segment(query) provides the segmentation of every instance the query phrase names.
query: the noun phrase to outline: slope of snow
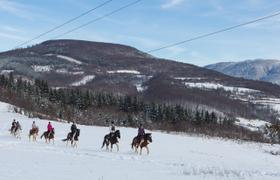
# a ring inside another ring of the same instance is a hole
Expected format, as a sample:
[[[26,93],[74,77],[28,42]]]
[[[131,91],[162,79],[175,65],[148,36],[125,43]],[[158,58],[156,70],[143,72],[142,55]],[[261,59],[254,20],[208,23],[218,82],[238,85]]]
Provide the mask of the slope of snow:
[[[2,75],[3,74],[8,74],[14,72],[14,70],[2,70],[0,74]]]
[[[225,86],[218,83],[205,82],[201,83],[185,82],[185,85],[189,87],[192,87],[206,89],[217,89],[221,88],[225,90],[225,91],[229,91],[246,92],[257,92],[257,90],[247,88],[239,87]]]
[[[135,84],[135,86],[138,92],[142,92],[146,90],[148,88],[142,85],[144,84],[140,83],[137,83],[139,84]]]
[[[179,80],[184,80],[182,81],[187,80],[201,80],[206,78],[198,77],[174,77],[174,79]]]
[[[62,74],[66,74],[77,75],[81,75],[85,73],[82,71],[77,71],[71,72],[73,71],[68,71],[67,69],[63,68],[59,69],[56,69],[56,72]]]
[[[62,55],[56,55],[57,57],[68,61],[71,62],[81,65],[79,64],[82,64],[82,62],[77,60],[78,59],[74,59],[74,58]]]
[[[268,106],[276,111],[280,112],[280,99],[276,98],[263,98],[261,99],[257,99],[253,101],[254,103],[261,104],[267,106]]]
[[[153,132],[153,142],[150,146],[150,155],[136,155],[130,148],[131,139],[136,135],[137,130],[132,128],[119,128],[121,132],[120,147],[120,151],[108,152],[100,149],[104,134],[108,133],[108,127],[98,127],[78,126],[81,130],[81,138],[77,149],[66,147],[65,143],[59,140],[64,138],[69,130],[70,124],[52,122],[56,132],[56,140],[54,145],[50,144],[45,144],[43,140],[38,140],[38,142],[29,142],[27,135],[33,120],[40,126],[40,134],[45,130],[48,120],[31,119],[25,116],[13,113],[8,111],[8,105],[4,103],[0,103],[0,167],[1,180],[37,179],[44,180],[56,179],[63,180],[89,179],[96,180],[109,180],[113,179],[120,180],[184,180],[188,179],[193,180],[220,180],[224,179],[231,180],[243,179],[248,180],[278,180],[280,177],[280,169],[279,156],[274,156],[267,152],[279,150],[280,146],[276,145],[272,146],[267,144],[239,142],[214,138],[210,138],[181,135],[174,135],[157,132]],[[21,122],[23,129],[21,140],[13,138],[8,132],[11,122],[15,118]]]
[[[52,70],[52,67],[48,65],[43,66],[39,65],[33,65],[31,66],[34,71],[37,72],[48,72]]]
[[[235,122],[235,124],[243,127],[248,129],[252,131],[256,131],[261,130],[259,129],[265,127],[265,125],[270,125],[270,123],[265,121],[256,119],[252,120],[249,120],[244,118],[238,117],[237,120],[239,120]]]
[[[139,71],[133,70],[116,70],[114,71],[107,71],[107,73],[111,74],[118,73],[131,74],[138,74],[139,76],[140,72]]]
[[[79,81],[72,83],[71,86],[79,86],[84,85],[91,81],[95,78],[95,75],[89,75],[85,76]]]
[[[68,61],[73,63],[80,64],[78,65],[82,64],[82,62],[78,60],[71,57],[66,56],[62,55],[52,54],[47,54],[44,56],[57,56],[55,57],[60,58]]]

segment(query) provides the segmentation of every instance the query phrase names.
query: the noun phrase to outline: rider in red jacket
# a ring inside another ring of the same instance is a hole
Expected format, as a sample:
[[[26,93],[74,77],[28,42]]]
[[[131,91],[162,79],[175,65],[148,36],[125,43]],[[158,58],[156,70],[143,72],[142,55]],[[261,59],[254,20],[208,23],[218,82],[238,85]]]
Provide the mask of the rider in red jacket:
[[[50,133],[53,129],[52,124],[51,126],[51,122],[49,122],[47,127],[47,131]]]

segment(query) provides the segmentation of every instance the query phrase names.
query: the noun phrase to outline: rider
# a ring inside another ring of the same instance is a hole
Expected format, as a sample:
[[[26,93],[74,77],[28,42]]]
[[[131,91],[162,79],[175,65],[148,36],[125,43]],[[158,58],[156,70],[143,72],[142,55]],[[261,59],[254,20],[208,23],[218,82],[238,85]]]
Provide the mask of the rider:
[[[32,130],[38,129],[38,127],[35,123],[35,121],[33,121],[32,126]]]
[[[138,129],[138,135],[137,136],[140,140],[139,146],[141,146],[141,145],[144,141],[145,130],[142,123],[140,123],[140,125]]]
[[[53,130],[53,128],[50,121],[47,126],[48,137]]]
[[[14,119],[12,123],[11,130],[12,133],[15,129],[16,127],[16,120]]]
[[[116,130],[116,125],[115,127],[114,121],[111,121],[111,124],[109,128],[111,129],[109,129],[110,135],[112,137]]]
[[[73,134],[77,131],[77,127],[75,122],[73,122],[73,124],[71,126],[71,133]]]

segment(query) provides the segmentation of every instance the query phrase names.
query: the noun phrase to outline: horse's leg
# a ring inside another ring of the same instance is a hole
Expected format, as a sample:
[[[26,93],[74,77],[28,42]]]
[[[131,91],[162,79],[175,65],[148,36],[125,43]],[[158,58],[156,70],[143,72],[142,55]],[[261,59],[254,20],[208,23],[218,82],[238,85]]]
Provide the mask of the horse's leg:
[[[142,155],[142,147],[140,147],[140,155]]]
[[[117,149],[117,153],[119,150],[119,146],[116,142]]]
[[[146,146],[147,151],[147,155],[149,155],[149,148],[150,147]]]
[[[17,138],[20,139],[21,139],[20,132],[17,133]]]
[[[135,145],[135,153],[139,154],[138,153],[138,150],[139,146],[137,145]]]
[[[111,144],[111,148],[110,150],[112,153],[113,146],[112,142]]]
[[[110,142],[106,141],[106,150],[109,151],[109,143]]]

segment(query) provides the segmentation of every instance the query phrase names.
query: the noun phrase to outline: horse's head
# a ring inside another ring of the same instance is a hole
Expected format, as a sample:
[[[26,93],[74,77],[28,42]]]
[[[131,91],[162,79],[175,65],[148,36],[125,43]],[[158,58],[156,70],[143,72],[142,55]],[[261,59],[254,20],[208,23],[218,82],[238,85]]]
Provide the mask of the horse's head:
[[[147,133],[146,135],[145,133],[146,139],[147,141],[152,142],[152,134],[151,133]]]
[[[117,138],[121,138],[120,131],[118,130],[115,131],[115,135]]]

